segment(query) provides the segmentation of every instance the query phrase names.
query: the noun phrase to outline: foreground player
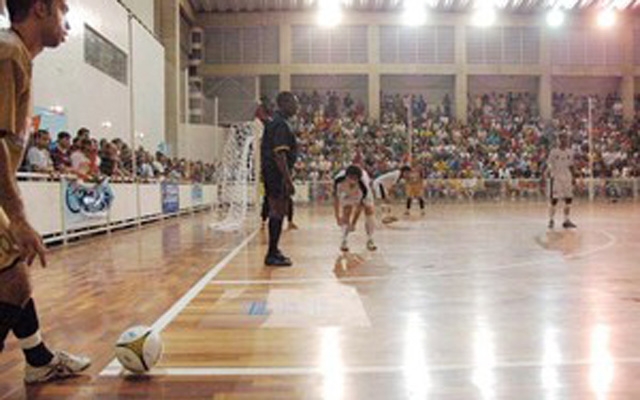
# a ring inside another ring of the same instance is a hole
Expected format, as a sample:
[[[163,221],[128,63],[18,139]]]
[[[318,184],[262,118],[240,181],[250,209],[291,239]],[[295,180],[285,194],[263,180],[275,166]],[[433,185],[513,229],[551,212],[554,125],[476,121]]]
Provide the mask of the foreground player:
[[[10,15],[11,30],[0,30],[0,352],[10,331],[18,338],[26,359],[25,378],[26,383],[42,382],[74,375],[90,367],[89,358],[74,356],[61,351],[51,351],[45,344],[40,333],[38,316],[32,296],[31,280],[28,269],[37,255],[42,266],[46,266],[45,250],[40,236],[28,222],[17,183],[16,174],[29,138],[29,123],[31,95],[32,61],[45,47],[56,47],[64,41],[68,28],[65,18],[68,9],[67,0],[7,0],[6,5]]]
[[[547,174],[550,178],[549,189],[550,198],[549,219],[548,229],[554,228],[554,217],[559,199],[563,199],[564,203],[564,217],[563,228],[576,228],[576,226],[569,218],[573,195],[573,186],[575,182],[575,175],[573,169],[573,154],[568,145],[569,139],[567,133],[561,133],[558,137],[559,145],[550,151],[547,162]]]
[[[363,180],[363,171],[355,165],[351,165],[345,170],[340,172],[334,179],[334,212],[337,224],[342,229],[342,240],[340,250],[344,252],[349,251],[347,239],[349,233],[355,230],[355,219],[354,210],[361,206],[365,209],[365,230],[368,238],[367,243],[367,249],[374,252],[377,248],[373,240],[373,234],[375,229],[375,225],[373,201],[369,188]]]
[[[373,189],[377,198],[382,200],[381,208],[383,216],[382,217],[382,223],[388,223],[393,222],[398,219],[391,214],[390,195],[391,191],[395,185],[397,185],[407,174],[411,169],[407,165],[398,170],[390,171],[376,178],[373,182]]]
[[[406,208],[405,215],[410,215],[410,211],[412,203],[412,201],[414,198],[418,200],[422,216],[426,215],[425,214],[424,187],[424,182],[423,177],[419,169],[415,168],[411,168],[408,172],[405,173],[405,190],[407,198],[406,203]]]

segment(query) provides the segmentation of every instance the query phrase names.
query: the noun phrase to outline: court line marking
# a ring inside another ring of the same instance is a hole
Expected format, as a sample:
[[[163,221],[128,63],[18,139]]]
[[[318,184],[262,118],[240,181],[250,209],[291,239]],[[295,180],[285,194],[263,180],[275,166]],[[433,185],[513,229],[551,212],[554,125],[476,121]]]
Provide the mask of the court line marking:
[[[330,277],[322,278],[277,279],[241,280],[213,280],[207,285],[215,286],[238,285],[273,285],[296,284],[321,284],[337,282],[348,283],[385,281],[397,279],[406,279],[424,276],[425,277],[459,275],[470,272],[468,269],[457,269],[440,269],[432,271],[426,271],[418,273],[412,273],[381,275],[334,278]],[[599,252],[604,251],[616,245],[618,241],[616,236],[606,231],[602,230],[597,232],[602,233],[608,240],[603,244],[595,248],[566,256],[567,260],[573,260],[589,256]],[[555,257],[549,257],[545,258],[511,263],[477,271],[479,273],[491,273],[521,267],[540,264],[555,261]]]
[[[256,236],[261,229],[257,228],[251,233],[223,259],[211,269],[197,282],[175,303],[151,326],[153,331],[160,332],[182,311],[208,284],[223,268],[227,266],[229,262],[239,254],[241,250],[247,246]],[[117,370],[118,374],[122,372],[122,368],[115,357],[103,370],[99,375],[109,374],[113,370]]]
[[[336,371],[320,367],[307,366],[303,367],[197,367],[155,368],[147,375],[158,376],[265,376],[326,375],[334,375]],[[556,368],[580,366],[590,366],[599,367],[603,363],[590,359],[577,359],[551,363],[546,363],[540,360],[520,361],[498,363],[488,366],[476,364],[443,364],[426,367],[424,372],[431,373],[479,369],[488,370],[531,368]],[[340,374],[373,374],[406,372],[409,368],[403,365],[377,366],[366,366],[345,367],[340,369]],[[630,364],[640,364],[640,358],[619,358],[608,361],[613,365]],[[110,370],[106,373],[101,376],[118,376],[117,371]]]

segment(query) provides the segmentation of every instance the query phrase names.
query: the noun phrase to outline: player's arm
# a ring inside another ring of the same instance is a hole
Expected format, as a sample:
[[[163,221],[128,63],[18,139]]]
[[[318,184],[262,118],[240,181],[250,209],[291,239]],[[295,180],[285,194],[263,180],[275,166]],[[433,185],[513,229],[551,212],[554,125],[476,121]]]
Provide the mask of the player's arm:
[[[277,125],[274,135],[274,146],[273,150],[276,163],[280,172],[284,178],[285,185],[285,189],[288,195],[294,195],[294,188],[291,175],[287,163],[287,156],[291,149],[288,140],[289,135],[291,134],[285,124]]]
[[[574,164],[573,155],[571,157],[571,162],[569,166],[569,170],[571,175],[571,179],[572,185],[576,186],[577,172],[577,171]]]
[[[15,223],[26,221],[26,217],[23,204],[17,184],[15,176],[15,171],[12,170],[11,157],[8,145],[6,141],[12,136],[18,134],[15,131],[17,125],[15,101],[16,95],[16,88],[14,76],[14,69],[12,63],[8,61],[0,62],[0,81],[3,87],[0,91],[0,192],[0,207],[2,207],[11,221]]]
[[[26,216],[24,210],[24,206],[15,179],[15,172],[12,170],[10,162],[10,153],[5,140],[5,136],[13,134],[5,130],[0,130],[0,186],[3,190],[0,190],[0,205],[6,213],[12,223],[18,223],[26,220]]]
[[[341,178],[338,178],[334,180],[333,196],[333,201],[334,215],[336,219],[337,225],[340,226],[342,225],[340,215],[340,204],[338,196],[338,190],[339,179]]]
[[[0,81],[3,87],[0,91],[0,103],[1,107],[0,118],[0,205],[11,222],[11,232],[20,247],[22,255],[26,260],[28,264],[32,263],[37,254],[43,267],[46,266],[45,249],[40,236],[31,226],[27,220],[23,203],[12,166],[10,160],[10,152],[7,142],[7,138],[18,133],[13,131],[20,121],[15,121],[16,112],[15,107],[16,90],[13,64],[8,61],[0,62]]]

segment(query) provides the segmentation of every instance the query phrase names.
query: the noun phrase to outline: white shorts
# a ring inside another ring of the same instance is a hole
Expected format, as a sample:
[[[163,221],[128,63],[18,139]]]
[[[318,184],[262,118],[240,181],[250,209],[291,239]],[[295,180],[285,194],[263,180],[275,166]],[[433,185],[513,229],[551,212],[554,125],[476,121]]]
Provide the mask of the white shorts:
[[[374,202],[372,196],[368,195],[363,198],[360,196],[339,196],[339,203],[341,207],[354,206],[362,205],[367,206],[373,206]]]
[[[569,199],[573,198],[573,186],[571,178],[551,178],[549,184],[550,186],[549,191],[551,199]]]

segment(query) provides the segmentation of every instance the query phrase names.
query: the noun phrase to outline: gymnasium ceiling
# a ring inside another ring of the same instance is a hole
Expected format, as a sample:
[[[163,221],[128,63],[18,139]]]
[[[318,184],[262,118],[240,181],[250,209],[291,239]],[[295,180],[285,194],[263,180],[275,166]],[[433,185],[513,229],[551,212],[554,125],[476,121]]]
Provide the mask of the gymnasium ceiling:
[[[498,9],[505,9],[510,12],[519,13],[530,13],[543,11],[561,5],[565,10],[578,11],[598,10],[607,7],[612,6],[619,9],[640,11],[640,0],[423,0],[428,7],[443,12],[463,12],[471,10],[476,2],[494,2]],[[209,13],[271,12],[284,11],[296,11],[315,10],[318,0],[189,0],[196,12]],[[340,0],[346,10],[383,12],[384,11],[398,11],[402,9],[403,0]]]

